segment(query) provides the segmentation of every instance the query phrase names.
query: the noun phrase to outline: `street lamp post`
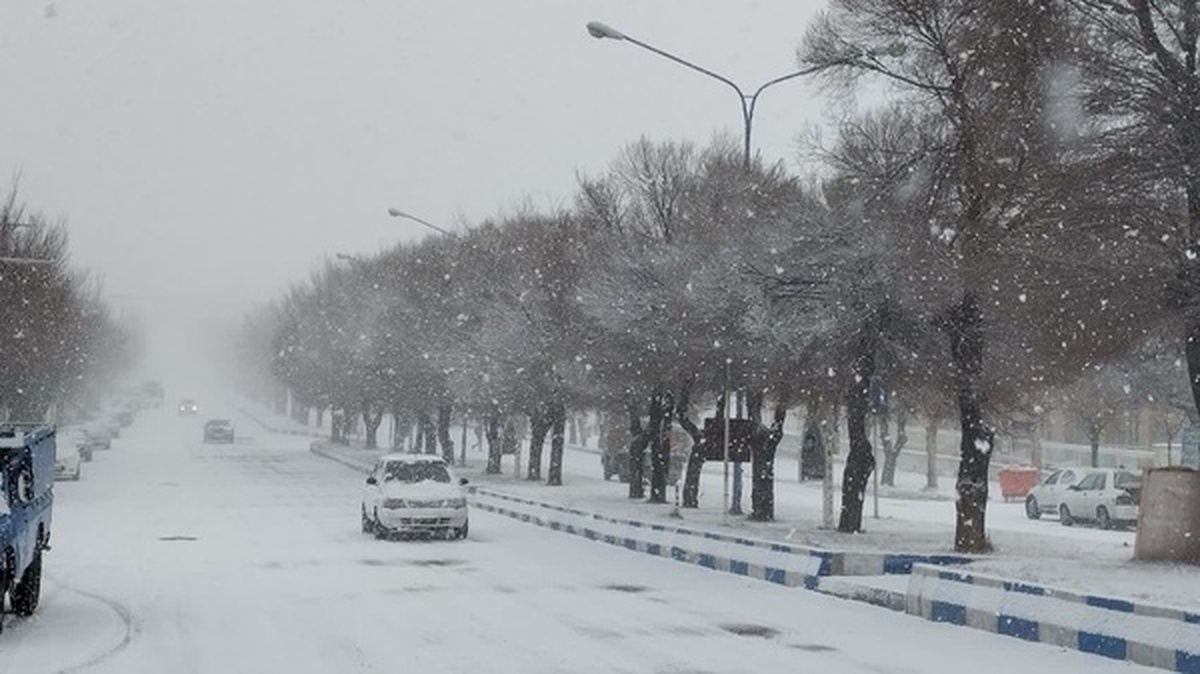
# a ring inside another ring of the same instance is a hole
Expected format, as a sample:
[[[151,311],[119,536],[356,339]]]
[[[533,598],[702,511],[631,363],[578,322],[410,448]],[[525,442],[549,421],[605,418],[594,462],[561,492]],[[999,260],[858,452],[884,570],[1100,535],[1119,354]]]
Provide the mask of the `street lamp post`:
[[[836,64],[822,64],[780,76],[763,83],[749,96],[734,82],[728,78],[661,49],[641,41],[598,21],[591,21],[586,26],[589,34],[598,39],[611,39],[628,42],[724,83],[736,92],[741,108],[743,120],[743,163],[745,168],[749,168],[751,160],[751,139],[753,119],[758,98],[764,90],[776,84],[818,72]]]
[[[429,222],[421,218],[395,208],[388,208],[387,212],[392,217],[407,219],[418,223],[430,229],[451,237],[457,237],[456,234],[439,226]]]

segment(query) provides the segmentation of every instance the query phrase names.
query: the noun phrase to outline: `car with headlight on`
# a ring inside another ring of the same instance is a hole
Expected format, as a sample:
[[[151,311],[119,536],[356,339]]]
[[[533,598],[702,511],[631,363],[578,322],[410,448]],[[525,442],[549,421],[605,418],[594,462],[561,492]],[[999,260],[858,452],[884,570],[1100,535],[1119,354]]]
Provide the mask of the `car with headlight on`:
[[[194,400],[188,399],[184,399],[179,404],[177,409],[180,416],[192,416],[198,414],[198,406]]]
[[[468,536],[468,510],[465,491],[466,479],[456,479],[451,469],[441,457],[431,455],[395,454],[382,455],[367,477],[362,502],[362,531],[383,539],[393,535],[418,534],[438,534],[460,539]]]

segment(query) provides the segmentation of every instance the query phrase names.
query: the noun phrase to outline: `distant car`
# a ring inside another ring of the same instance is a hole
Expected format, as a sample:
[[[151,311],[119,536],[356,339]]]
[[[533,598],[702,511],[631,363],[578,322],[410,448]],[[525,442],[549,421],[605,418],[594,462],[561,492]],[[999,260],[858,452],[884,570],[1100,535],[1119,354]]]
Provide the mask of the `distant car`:
[[[1139,475],[1121,469],[1092,469],[1075,485],[1071,486],[1063,496],[1059,506],[1060,520],[1066,527],[1078,522],[1093,522],[1102,528],[1111,528],[1115,526],[1127,526],[1136,524],[1141,490],[1141,479]]]
[[[198,413],[198,406],[193,400],[185,399],[178,404],[178,414],[181,416],[191,416]]]
[[[1041,483],[1031,489],[1025,500],[1025,508],[1027,517],[1031,519],[1038,519],[1044,514],[1058,514],[1062,497],[1070,487],[1078,483],[1087,473],[1087,469],[1077,468],[1065,468],[1054,471],[1044,478]]]
[[[225,419],[210,419],[204,424],[203,439],[205,443],[235,443],[235,428],[229,420]]]
[[[54,480],[59,481],[65,480],[78,481],[81,477],[81,470],[82,458],[80,452],[77,448],[73,447],[68,444],[67,446],[59,446],[55,462],[55,471]]]
[[[427,534],[439,533],[456,538],[466,538],[468,534],[468,510],[465,491],[466,479],[456,480],[448,465],[439,456],[403,454],[388,454],[381,457],[367,478],[361,509],[362,529],[363,533],[372,533],[378,538],[385,538],[392,534],[420,533]]]
[[[89,423],[84,428],[89,449],[100,450],[106,450],[111,449],[111,444],[113,436],[108,426],[104,424],[94,423]]]
[[[77,453],[83,462],[89,462],[93,460],[93,454],[94,446],[88,441],[88,434],[85,428],[76,426],[65,426],[57,429],[56,433],[57,439],[57,452],[65,454],[69,451]]]

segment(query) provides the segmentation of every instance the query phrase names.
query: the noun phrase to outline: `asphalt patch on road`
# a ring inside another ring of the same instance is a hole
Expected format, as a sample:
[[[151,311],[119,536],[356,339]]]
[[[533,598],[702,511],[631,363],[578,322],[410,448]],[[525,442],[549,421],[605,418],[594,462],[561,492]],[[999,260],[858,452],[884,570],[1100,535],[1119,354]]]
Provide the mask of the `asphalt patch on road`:
[[[800,650],[810,652],[830,652],[837,651],[837,648],[820,644],[791,644],[790,647]]]
[[[198,540],[196,536],[180,535],[159,536],[159,541],[176,542],[189,542]]]
[[[421,568],[427,568],[450,567],[461,566],[467,564],[466,560],[450,559],[410,559],[390,560],[368,559],[362,559],[358,562],[363,565],[380,567],[385,566],[409,566]]]
[[[644,592],[648,590],[648,587],[626,584],[609,584],[601,586],[603,589],[618,592],[634,594]]]
[[[779,631],[773,628],[761,625],[740,623],[735,624],[723,624],[719,627],[726,631],[739,636],[756,637],[767,639],[773,638],[779,635]]]
[[[427,568],[430,567],[450,567],[464,565],[467,561],[454,559],[426,559],[422,560],[407,560],[403,563],[410,566]]]

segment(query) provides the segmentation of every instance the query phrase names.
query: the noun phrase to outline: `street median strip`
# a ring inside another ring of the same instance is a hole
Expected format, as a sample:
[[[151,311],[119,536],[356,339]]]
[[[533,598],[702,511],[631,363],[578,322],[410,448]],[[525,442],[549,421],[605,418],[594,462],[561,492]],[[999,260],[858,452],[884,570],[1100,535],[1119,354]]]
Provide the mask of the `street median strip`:
[[[1145,665],[1188,674],[1200,674],[1200,613],[1102,596],[1080,594],[1039,585],[924,565],[913,567],[907,594],[906,612],[937,622],[945,622]]]

